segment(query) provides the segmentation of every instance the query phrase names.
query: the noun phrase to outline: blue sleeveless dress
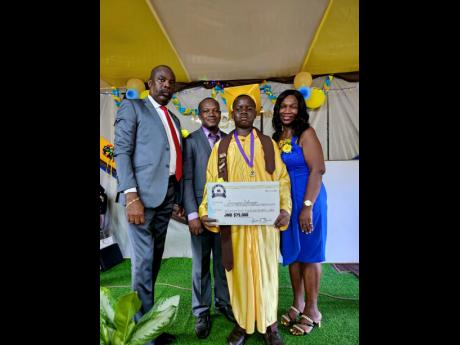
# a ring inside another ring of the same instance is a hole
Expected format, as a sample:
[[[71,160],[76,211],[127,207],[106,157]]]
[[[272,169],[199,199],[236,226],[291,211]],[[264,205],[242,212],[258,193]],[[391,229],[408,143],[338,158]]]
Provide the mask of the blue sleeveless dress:
[[[288,265],[294,262],[311,263],[316,263],[325,261],[325,249],[327,230],[327,198],[326,189],[322,183],[320,192],[313,206],[313,223],[314,231],[309,234],[301,232],[299,221],[299,216],[302,208],[308,180],[310,172],[304,158],[302,148],[296,144],[297,137],[291,137],[292,152],[288,153],[281,152],[281,157],[286,166],[291,182],[292,212],[289,226],[287,230],[281,232],[281,252],[283,259],[283,265]]]

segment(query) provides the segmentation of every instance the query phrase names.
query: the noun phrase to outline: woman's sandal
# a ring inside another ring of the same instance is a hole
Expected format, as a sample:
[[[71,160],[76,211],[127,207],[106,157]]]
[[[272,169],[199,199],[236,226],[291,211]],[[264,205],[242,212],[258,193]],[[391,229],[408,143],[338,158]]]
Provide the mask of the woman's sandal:
[[[321,321],[316,322],[307,316],[301,313],[300,318],[306,319],[305,320],[309,323],[302,323],[301,320],[290,329],[290,333],[296,336],[301,336],[305,335],[310,334],[312,330],[316,327],[320,328],[321,326]],[[309,330],[308,331],[304,328],[302,328],[306,326]]]
[[[296,322],[298,318],[301,313],[298,309],[293,306],[291,306],[288,312],[285,314],[281,316],[281,321],[280,321],[283,326],[291,326]],[[292,309],[294,311],[297,313],[294,319],[291,318],[289,313]]]

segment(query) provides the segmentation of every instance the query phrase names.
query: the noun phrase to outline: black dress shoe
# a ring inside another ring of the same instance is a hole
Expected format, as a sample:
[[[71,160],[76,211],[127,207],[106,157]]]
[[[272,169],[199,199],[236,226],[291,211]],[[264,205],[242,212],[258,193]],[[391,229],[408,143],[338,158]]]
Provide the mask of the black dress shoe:
[[[227,306],[223,307],[220,307],[216,308],[217,312],[222,314],[230,321],[234,323],[236,323],[236,322],[231,306]]]
[[[161,334],[155,339],[155,345],[167,345],[172,343],[176,340],[176,336],[173,335],[165,332]]]
[[[264,341],[266,345],[284,345],[280,335],[278,331],[277,324],[278,323],[274,323],[274,324],[268,327],[267,326],[266,332],[263,336]]]
[[[227,339],[227,345],[241,345],[245,344],[245,342],[248,336],[243,328],[241,328],[237,323]]]
[[[207,338],[210,332],[211,324],[210,318],[210,314],[206,313],[207,314],[200,315],[197,319],[195,325],[195,332],[197,336],[197,337],[202,339]]]

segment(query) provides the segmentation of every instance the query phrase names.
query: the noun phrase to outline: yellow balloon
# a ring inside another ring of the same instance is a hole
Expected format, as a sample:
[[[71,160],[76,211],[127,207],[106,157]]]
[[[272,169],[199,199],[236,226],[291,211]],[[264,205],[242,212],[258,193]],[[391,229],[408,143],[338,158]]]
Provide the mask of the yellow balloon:
[[[301,72],[297,73],[294,79],[294,86],[296,90],[302,86],[311,86],[312,82],[312,75],[308,72]]]
[[[311,96],[306,102],[307,107],[311,109],[314,109],[320,107],[325,101],[326,97],[324,91],[317,88],[312,88]]]
[[[144,90],[140,95],[140,99],[144,99],[144,98],[148,97],[149,93],[149,90]]]
[[[133,78],[131,79],[129,79],[126,84],[126,89],[135,89],[138,91],[139,95],[145,90],[145,85],[143,81],[139,79]]]

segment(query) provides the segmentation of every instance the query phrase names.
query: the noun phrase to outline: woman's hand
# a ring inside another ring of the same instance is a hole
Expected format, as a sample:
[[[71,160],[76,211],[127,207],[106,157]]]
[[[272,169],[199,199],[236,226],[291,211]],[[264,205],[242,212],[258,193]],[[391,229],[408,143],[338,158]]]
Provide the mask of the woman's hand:
[[[313,206],[303,206],[301,212],[299,216],[299,224],[302,232],[309,234],[309,233],[313,232],[313,219],[312,210]]]

